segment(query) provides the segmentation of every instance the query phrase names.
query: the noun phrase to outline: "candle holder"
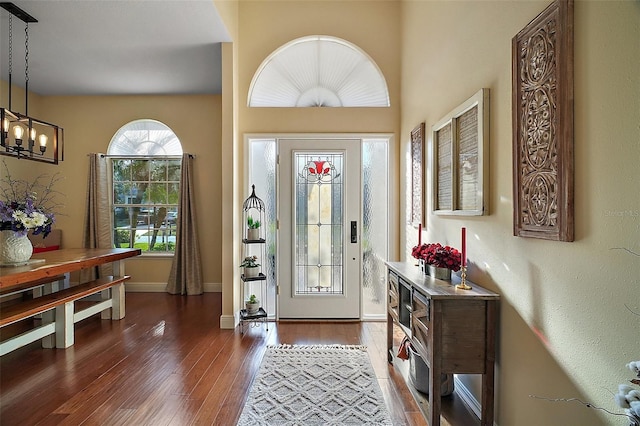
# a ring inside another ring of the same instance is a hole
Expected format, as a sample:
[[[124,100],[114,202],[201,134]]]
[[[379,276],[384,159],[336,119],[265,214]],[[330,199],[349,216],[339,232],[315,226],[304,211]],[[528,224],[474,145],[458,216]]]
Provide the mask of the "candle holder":
[[[467,284],[466,281],[466,273],[467,267],[462,265],[461,270],[461,282],[457,285],[456,286],[457,289],[468,290],[472,289],[472,287]]]

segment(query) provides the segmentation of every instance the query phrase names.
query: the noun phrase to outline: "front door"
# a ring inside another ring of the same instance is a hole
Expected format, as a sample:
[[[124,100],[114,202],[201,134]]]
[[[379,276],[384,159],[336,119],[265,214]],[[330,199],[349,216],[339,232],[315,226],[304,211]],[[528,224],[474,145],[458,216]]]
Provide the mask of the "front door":
[[[279,206],[278,271],[279,294],[278,299],[278,315],[280,319],[355,319],[360,318],[361,272],[360,226],[361,220],[361,143],[360,139],[330,140],[311,139],[307,140],[281,139],[278,144],[279,158],[279,185],[278,202]]]

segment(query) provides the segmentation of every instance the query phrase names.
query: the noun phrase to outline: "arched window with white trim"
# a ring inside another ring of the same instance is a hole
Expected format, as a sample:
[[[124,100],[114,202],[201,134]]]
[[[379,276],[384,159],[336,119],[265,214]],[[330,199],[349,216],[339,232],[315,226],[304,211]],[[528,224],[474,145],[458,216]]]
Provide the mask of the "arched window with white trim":
[[[111,201],[113,214],[114,238],[115,247],[131,247],[140,248],[144,253],[163,254],[173,254],[175,248],[176,226],[178,210],[182,147],[175,133],[166,125],[158,121],[147,119],[142,119],[128,123],[120,128],[112,138],[107,151],[112,167],[113,196]]]
[[[248,106],[254,107],[390,107],[388,90],[385,78],[376,63],[359,47],[345,40],[335,37],[323,35],[315,35],[299,38],[289,42],[277,49],[264,60],[253,77],[248,96]]]

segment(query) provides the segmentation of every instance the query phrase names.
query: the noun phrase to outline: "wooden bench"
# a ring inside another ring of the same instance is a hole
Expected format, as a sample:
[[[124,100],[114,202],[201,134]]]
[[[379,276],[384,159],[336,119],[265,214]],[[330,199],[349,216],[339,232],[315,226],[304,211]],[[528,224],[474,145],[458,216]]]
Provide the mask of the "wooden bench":
[[[55,316],[49,319],[45,318],[42,325],[0,343],[0,356],[20,347],[51,335],[55,334],[55,348],[66,348],[74,344],[74,324],[79,321],[102,312],[102,319],[121,319],[125,316],[124,307],[124,282],[131,277],[126,276],[109,276],[85,283],[76,285],[6,306],[0,312],[0,328],[45,312],[55,309]],[[102,300],[74,313],[74,301],[102,292]],[[48,345],[43,341],[44,347]]]
[[[10,296],[23,294],[28,291],[40,289],[46,285],[54,282],[58,282],[67,280],[67,276],[63,275],[48,277],[22,284],[10,287],[11,288],[0,289],[0,298]]]

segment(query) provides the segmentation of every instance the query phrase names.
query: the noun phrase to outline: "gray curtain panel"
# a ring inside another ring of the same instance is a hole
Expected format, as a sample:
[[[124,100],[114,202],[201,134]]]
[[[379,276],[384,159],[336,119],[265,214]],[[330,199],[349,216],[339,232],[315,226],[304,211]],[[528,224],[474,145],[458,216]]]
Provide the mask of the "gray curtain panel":
[[[175,253],[166,289],[167,293],[187,295],[199,295],[203,293],[203,285],[201,261],[198,239],[198,231],[195,204],[195,193],[193,171],[193,156],[185,153],[182,158],[182,168],[180,186],[180,194]]]
[[[86,204],[86,214],[84,222],[83,243],[83,248],[113,248],[112,217],[109,198],[111,193],[110,189],[111,173],[107,157],[103,154],[91,153],[89,157],[89,171]],[[81,282],[89,281],[103,276],[113,275],[112,265],[108,264],[94,268],[81,271],[80,276]]]

